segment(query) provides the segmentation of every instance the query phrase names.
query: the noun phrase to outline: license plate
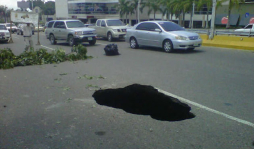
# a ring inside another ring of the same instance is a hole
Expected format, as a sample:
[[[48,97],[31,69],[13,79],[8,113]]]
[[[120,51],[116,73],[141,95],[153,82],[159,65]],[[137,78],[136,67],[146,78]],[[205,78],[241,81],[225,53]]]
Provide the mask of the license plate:
[[[88,37],[88,40],[93,40],[93,38],[92,37]]]
[[[199,44],[197,43],[195,44],[193,45],[195,46],[199,46]]]

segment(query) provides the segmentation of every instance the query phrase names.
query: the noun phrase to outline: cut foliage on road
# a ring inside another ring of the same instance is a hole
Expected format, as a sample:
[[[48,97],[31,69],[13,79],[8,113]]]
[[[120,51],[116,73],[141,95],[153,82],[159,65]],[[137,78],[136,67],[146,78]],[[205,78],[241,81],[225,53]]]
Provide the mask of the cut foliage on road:
[[[159,92],[158,90],[151,86],[135,84],[123,88],[99,90],[94,93],[93,96],[97,103],[101,105],[105,105],[111,107],[122,109],[128,113],[145,115],[149,115],[153,118],[157,120],[168,121],[178,121],[193,118],[196,116],[190,112],[191,108],[190,106],[186,104],[181,102],[177,99]]]
[[[37,65],[50,64],[54,63],[58,63],[66,61],[71,61],[82,60],[87,59],[92,57],[87,56],[87,48],[82,45],[78,45],[78,46],[74,48],[76,49],[75,51],[69,54],[66,54],[64,50],[60,49],[55,50],[49,53],[46,49],[40,49],[36,51],[32,50],[28,51],[25,51],[19,55],[18,56],[14,55],[11,49],[0,49],[0,69],[8,69],[13,68],[17,66]]]

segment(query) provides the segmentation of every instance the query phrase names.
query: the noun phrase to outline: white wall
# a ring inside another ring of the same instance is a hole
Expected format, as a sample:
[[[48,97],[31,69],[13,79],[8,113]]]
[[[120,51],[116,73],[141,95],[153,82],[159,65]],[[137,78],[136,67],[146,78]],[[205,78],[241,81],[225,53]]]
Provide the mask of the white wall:
[[[55,0],[56,17],[57,18],[62,18],[60,19],[66,18],[67,20],[68,16],[68,4],[67,0]]]

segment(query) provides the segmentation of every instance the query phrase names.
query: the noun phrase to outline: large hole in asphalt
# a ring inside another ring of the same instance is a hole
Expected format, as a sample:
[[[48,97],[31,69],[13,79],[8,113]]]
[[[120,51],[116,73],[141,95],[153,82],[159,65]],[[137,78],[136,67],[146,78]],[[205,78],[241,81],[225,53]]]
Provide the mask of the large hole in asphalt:
[[[121,109],[129,113],[143,115],[149,115],[153,118],[157,120],[168,121],[179,121],[193,118],[196,116],[190,112],[191,108],[190,106],[186,104],[181,102],[177,99],[159,92],[158,90],[151,86],[145,85],[134,84],[123,88],[113,89],[109,89],[99,90],[94,93],[93,96],[95,100],[98,104],[107,106],[115,108]]]

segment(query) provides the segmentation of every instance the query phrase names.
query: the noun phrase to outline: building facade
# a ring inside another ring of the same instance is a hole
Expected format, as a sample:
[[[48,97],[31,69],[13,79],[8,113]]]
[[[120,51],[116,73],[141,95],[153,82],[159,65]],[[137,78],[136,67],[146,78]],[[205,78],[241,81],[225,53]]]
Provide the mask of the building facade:
[[[57,19],[70,19],[70,18],[82,20],[85,23],[95,23],[96,19],[110,18],[114,18],[119,19],[119,14],[116,10],[114,6],[118,4],[118,0],[57,0],[55,1],[56,7],[56,15]]]
[[[137,16],[135,13],[127,16],[120,17],[120,15],[117,11],[114,6],[118,4],[118,0],[55,0],[56,12],[56,19],[71,19],[69,18],[78,19],[88,24],[95,23],[97,19],[110,18],[121,19],[127,24],[133,25],[137,23]],[[244,26],[250,22],[250,20],[254,20],[254,5],[254,0],[245,0],[245,3],[240,4],[239,8],[233,8],[230,15],[231,19],[230,24],[234,26]],[[201,10],[197,10],[195,6],[194,8],[195,10],[193,18],[193,28],[201,28],[206,26],[208,19],[210,25],[212,11],[207,9],[205,5]],[[179,19],[174,16],[167,18],[158,12],[155,15],[155,19],[153,12],[148,16],[148,8],[144,8],[143,12],[140,15],[140,21],[154,20],[170,20],[178,23]],[[221,6],[216,9],[216,16],[215,25],[225,25],[223,19],[227,17],[228,7],[229,3],[226,2]],[[181,25],[188,28],[190,24],[191,12],[187,12],[184,17],[185,22]]]

